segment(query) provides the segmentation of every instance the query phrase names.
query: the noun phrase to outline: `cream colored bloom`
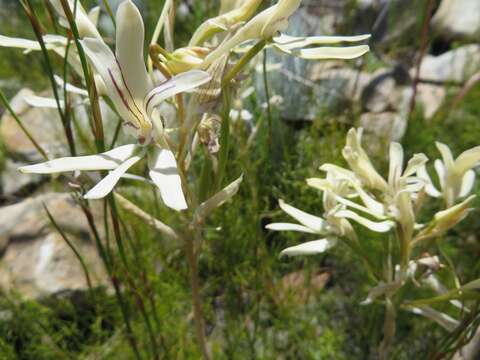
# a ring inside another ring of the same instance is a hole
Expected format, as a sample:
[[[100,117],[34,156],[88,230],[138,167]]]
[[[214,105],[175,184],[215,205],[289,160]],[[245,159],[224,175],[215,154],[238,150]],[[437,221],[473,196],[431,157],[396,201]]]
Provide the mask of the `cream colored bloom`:
[[[306,48],[313,45],[328,44],[343,42],[356,42],[368,39],[370,35],[366,35],[347,37],[291,37],[280,34],[288,28],[290,16],[300,7],[301,0],[279,0],[276,4],[266,9],[255,16],[244,25],[240,27],[233,36],[221,44],[205,58],[204,66],[208,66],[212,62],[244,42],[251,40],[265,40],[271,42],[275,49],[287,54],[307,59],[350,59],[358,57],[369,51],[369,47],[366,45],[347,47],[322,47]]]
[[[159,87],[154,87],[147,73],[143,55],[144,35],[144,25],[139,11],[130,0],[126,0],[119,6],[116,16],[116,50],[115,55],[102,40],[95,38],[82,39],[82,45],[91,63],[102,78],[106,86],[107,95],[114,104],[126,127],[132,130],[139,144],[125,145],[97,155],[61,158],[39,164],[21,167],[21,171],[27,173],[54,173],[78,170],[84,171],[103,170],[112,171],[86,194],[84,198],[97,199],[106,196],[131,167],[144,157],[148,158],[149,176],[158,188],[165,204],[174,210],[182,210],[187,208],[175,157],[166,140],[166,135],[157,108],[160,103],[176,94],[192,89],[209,81],[210,77],[206,72],[196,70],[180,74],[164,82]]]
[[[443,143],[437,142],[436,145],[442,156],[442,160],[437,159],[434,163],[440,186],[440,191],[436,188],[426,170],[424,166],[418,174],[427,182],[426,191],[430,196],[437,197],[443,197],[448,207],[452,206],[457,199],[467,196],[471,191],[473,187],[475,179],[475,173],[473,168],[479,164],[480,160],[480,146],[467,150],[454,159],[450,149]]]
[[[357,130],[353,128],[348,131],[346,144],[342,151],[343,156],[353,171],[362,181],[366,187],[382,191],[386,191],[388,187],[387,183],[383,178],[376,170],[372,164],[370,159],[361,144],[363,129],[361,128]]]

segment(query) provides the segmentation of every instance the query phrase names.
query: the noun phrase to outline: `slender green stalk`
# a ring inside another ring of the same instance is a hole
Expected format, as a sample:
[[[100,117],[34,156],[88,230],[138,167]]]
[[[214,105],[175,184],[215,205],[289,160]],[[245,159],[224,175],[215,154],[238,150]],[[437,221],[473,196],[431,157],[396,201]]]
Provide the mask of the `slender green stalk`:
[[[115,29],[116,27],[116,21],[111,8],[108,0],[102,0],[103,3],[106,11],[110,18],[114,26]]]
[[[136,338],[131,325],[127,304],[120,288],[119,281],[113,270],[113,264],[101,241],[98,231],[95,224],[94,218],[87,203],[81,203],[82,209],[86,217],[95,239],[96,245],[103,262],[106,268],[112,284],[114,287],[116,297],[119,304],[126,328],[127,333],[126,336],[134,355],[137,360],[141,360],[142,358],[139,351]]]
[[[56,82],[55,82],[53,69],[43,37],[42,29],[30,0],[22,0],[21,3],[27,16],[31,24],[37,40],[40,45],[44,60],[44,61],[50,81],[54,97],[57,105],[57,109],[62,122],[69,147],[70,152],[72,156],[76,156],[76,151],[75,144],[71,127],[67,126],[67,120],[61,106],[59,94],[57,88]]]
[[[265,93],[267,109],[268,129],[268,137],[269,143],[271,146],[272,142],[272,114],[270,100],[270,94],[267,73],[267,49],[263,49],[263,65],[262,63],[263,80]]]
[[[266,44],[266,40],[261,40],[251,48],[248,52],[244,54],[225,76],[222,82],[222,88],[225,88],[250,61],[264,48]]]
[[[0,89],[0,100],[4,106],[10,113],[18,125],[27,137],[32,143],[33,145],[42,156],[45,160],[48,160],[48,156],[44,150],[37,142],[23,124],[21,120],[17,115],[10,105],[3,92]]]
[[[190,233],[187,240],[186,238],[185,246],[188,264],[189,264],[189,268],[192,296],[193,309],[195,322],[197,341],[201,351],[204,360],[209,360],[210,357],[205,337],[205,327],[202,306],[198,270],[198,253],[195,249],[195,240]]]
[[[43,207],[50,221],[53,226],[63,239],[79,261],[85,276],[87,284],[92,301],[93,304],[96,304],[94,295],[93,288],[88,268],[82,256],[78,251],[62,229],[61,229],[48,209],[45,203],[42,203]]]
[[[68,0],[60,0],[62,6],[69,24],[80,60],[86,86],[89,96],[90,104],[92,108],[92,112],[95,125],[94,135],[96,140],[97,150],[101,152],[105,151],[104,144],[103,126],[99,106],[98,95],[96,91],[95,83],[87,61],[85,53],[81,45],[79,32],[75,22],[75,14],[77,10],[77,6],[78,0],[74,0],[74,5],[73,14],[67,1]]]

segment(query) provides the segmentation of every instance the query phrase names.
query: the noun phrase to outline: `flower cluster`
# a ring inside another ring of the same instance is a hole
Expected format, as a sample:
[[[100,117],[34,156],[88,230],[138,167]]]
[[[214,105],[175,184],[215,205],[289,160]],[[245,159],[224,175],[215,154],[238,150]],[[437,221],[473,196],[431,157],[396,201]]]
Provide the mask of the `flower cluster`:
[[[387,300],[392,298],[398,290],[410,280],[417,286],[425,286],[432,288],[432,278],[437,285],[434,290],[446,292],[443,286],[438,286],[438,281],[434,273],[442,267],[439,258],[416,250],[426,245],[426,240],[441,236],[467,216],[470,210],[474,195],[469,195],[473,187],[475,175],[473,168],[480,163],[480,146],[463,152],[455,161],[447,145],[436,143],[443,159],[433,162],[439,178],[441,190],[437,190],[428,174],[426,167],[428,159],[424,154],[415,154],[405,165],[403,148],[399,143],[391,142],[389,150],[389,167],[388,176],[384,177],[377,171],[362,145],[362,129],[351,129],[348,133],[342,154],[350,169],[331,164],[323,164],[319,169],[327,174],[324,178],[315,178],[307,179],[308,185],[323,192],[323,205],[324,213],[322,217],[315,216],[302,211],[280,200],[279,204],[281,209],[300,223],[274,223],[267,225],[267,229],[279,231],[296,231],[319,235],[321,239],[286,248],[281,254],[290,256],[307,255],[322,253],[340,241],[351,247],[356,253],[365,258],[365,253],[361,251],[363,239],[359,239],[355,232],[352,222],[356,223],[373,232],[391,234],[396,238],[398,251],[397,264],[391,263],[395,257],[392,253],[386,254],[388,267],[377,273],[384,276],[376,276],[378,284],[371,289],[364,304],[370,303],[383,295]],[[422,225],[416,221],[426,200],[426,195],[445,198],[445,208],[434,214],[428,223]],[[409,307],[409,310],[426,316],[445,326],[445,314],[438,313],[430,307]],[[421,283],[414,278],[420,268],[429,270],[423,273]]]

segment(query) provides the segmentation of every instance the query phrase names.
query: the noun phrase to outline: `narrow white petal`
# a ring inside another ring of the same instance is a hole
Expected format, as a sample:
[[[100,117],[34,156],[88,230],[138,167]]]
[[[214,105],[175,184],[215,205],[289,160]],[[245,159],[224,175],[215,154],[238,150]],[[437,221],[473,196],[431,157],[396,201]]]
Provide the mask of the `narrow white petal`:
[[[150,184],[150,185],[154,185],[153,181],[144,177],[128,173],[126,173],[122,175],[122,178],[127,179],[139,181]]]
[[[32,95],[28,95],[30,96],[25,96],[24,99],[30,106],[42,108],[58,108],[57,104],[56,99],[52,98],[38,96]],[[64,109],[64,101],[59,99],[60,107]]]
[[[455,162],[455,166],[457,171],[460,173],[466,172],[468,170],[478,165],[478,164],[480,160],[480,146],[477,146],[473,148],[465,151],[460,155],[458,157]]]
[[[448,331],[452,331],[456,329],[460,323],[458,320],[454,319],[448,315],[444,313],[438,311],[428,306],[421,307],[414,307],[410,310],[415,314],[423,316],[432,320],[444,328]]]
[[[379,219],[385,219],[384,211],[374,211],[370,208],[363,206],[345,198],[334,194],[333,195],[337,201],[341,204],[345,205],[353,209],[355,209],[371,215]]]
[[[442,196],[441,192],[437,190],[432,181],[426,169],[426,165],[422,166],[417,170],[417,174],[419,178],[425,181],[425,190],[428,195],[437,198]]]
[[[408,177],[418,172],[419,169],[423,167],[428,161],[428,159],[425,154],[421,153],[417,153],[419,154],[414,154],[414,156],[409,160],[405,170],[402,176],[404,177]]]
[[[97,72],[103,80],[105,87],[105,91],[114,104],[116,109],[124,121],[127,121],[139,113],[138,107],[131,95],[131,91],[128,89],[124,80],[124,76],[116,60],[115,56],[108,46],[104,42],[97,39],[87,38],[81,41],[81,42],[87,56]]]
[[[454,162],[453,154],[452,153],[448,146],[442,143],[438,142],[436,142],[437,149],[438,149],[441,154],[444,163],[447,168],[451,168],[453,166]]]
[[[359,57],[363,55],[369,51],[369,46],[365,45],[344,47],[323,47],[311,48],[295,50],[290,50],[280,45],[276,45],[275,48],[277,48],[281,51],[286,53],[303,59],[313,60],[330,59],[353,59]]]
[[[283,250],[280,254],[281,256],[285,255],[290,256],[309,255],[313,255],[325,252],[336,244],[336,238],[326,238],[322,239],[308,242],[295,246],[289,247]]]
[[[90,21],[93,25],[97,27],[98,25],[99,18],[101,9],[100,6],[96,6],[92,8],[91,8],[88,13],[88,17]]]
[[[375,222],[361,216],[352,211],[346,210],[342,210],[336,213],[336,217],[342,217],[351,219],[373,231],[377,232],[381,232],[381,233],[390,231],[394,225],[394,223],[388,220],[380,222]]]
[[[307,213],[300,210],[299,209],[287,204],[281,199],[279,201],[279,205],[281,209],[305,226],[309,228],[316,233],[320,233],[324,231],[326,226],[324,219]]]
[[[191,90],[211,80],[211,77],[208,73],[200,70],[192,70],[177,75],[168,80],[164,83],[150,91],[145,98],[145,105],[149,114],[153,109],[153,108],[165,100],[179,93]]]
[[[88,91],[84,89],[79,88],[69,83],[65,83],[61,77],[57,75],[54,75],[55,82],[57,83],[59,87],[63,88],[65,85],[65,88],[68,92],[81,95],[84,96],[88,96]]]
[[[438,179],[439,177],[440,187],[443,189],[445,186],[445,181],[446,171],[444,162],[442,160],[436,159],[434,162],[434,167],[437,173]]]
[[[8,47],[19,48],[29,50],[40,50],[41,48],[38,42],[32,40],[20,38],[10,37],[2,35],[0,35],[0,46],[4,47]]]
[[[459,195],[459,197],[464,197],[468,195],[471,191],[474,185],[475,179],[475,172],[472,170],[468,170],[465,174],[462,179],[462,183],[461,188]]]
[[[142,100],[148,90],[151,86],[146,68],[143,51],[144,47],[144,24],[140,12],[131,0],[126,0],[119,5],[116,15],[116,56],[128,87],[132,95],[135,99]]]
[[[165,205],[177,211],[187,209],[187,205],[182,188],[181,179],[179,175],[176,160],[171,150],[163,148],[156,148],[153,154],[149,154],[149,175],[159,189],[163,201]]]
[[[104,197],[109,194],[125,172],[132,166],[142,158],[141,156],[133,156],[121,164],[114,170],[112,171],[95,186],[89,191],[84,196],[85,199],[99,199]]]
[[[274,37],[273,40],[275,43],[287,48],[290,49],[302,48],[313,45],[321,45],[334,44],[344,42],[356,42],[363,41],[368,39],[372,36],[368,34],[364,35],[350,36],[321,36],[299,37],[294,37],[283,34],[278,37]]]
[[[265,226],[266,229],[276,231],[293,231],[309,233],[316,233],[311,229],[302,225],[290,223],[272,223]]]
[[[396,182],[399,180],[402,173],[403,165],[403,159],[404,157],[402,145],[396,142],[392,142],[390,145],[389,160],[389,170],[388,183],[392,186],[396,186]]]
[[[216,208],[222,205],[231,198],[237,193],[241,183],[243,179],[243,174],[240,177],[228,185],[223,189],[201,204],[198,209],[197,213],[200,218],[205,218]]]
[[[68,157],[56,159],[38,164],[21,167],[18,169],[22,172],[27,173],[32,173],[47,174],[80,170],[80,171],[107,170],[114,169],[127,159],[133,155],[136,149],[136,145],[132,144],[121,146],[101,154],[87,156],[73,157]]]

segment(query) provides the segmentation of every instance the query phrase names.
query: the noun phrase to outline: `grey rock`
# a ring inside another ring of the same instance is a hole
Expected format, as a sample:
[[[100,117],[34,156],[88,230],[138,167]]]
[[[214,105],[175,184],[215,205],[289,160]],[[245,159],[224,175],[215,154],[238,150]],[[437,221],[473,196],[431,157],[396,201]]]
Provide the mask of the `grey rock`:
[[[407,125],[405,117],[398,113],[394,112],[386,112],[382,113],[365,113],[360,116],[360,126],[364,128],[366,132],[370,133],[389,142],[394,141],[399,141],[405,133]]]
[[[456,49],[449,51],[438,56],[433,56],[429,55],[424,58],[420,67],[420,78],[423,80],[428,80],[438,82],[459,82],[461,83],[468,80],[473,74],[480,70],[480,45],[467,45]],[[410,72],[413,78],[415,72],[414,68]]]
[[[18,163],[11,160],[7,159],[4,167],[0,175],[1,193],[5,196],[9,196],[15,194],[28,185],[37,184],[42,180],[42,176],[37,174],[23,174],[18,171],[19,166],[27,165],[24,163]]]
[[[66,155],[67,144],[65,138],[61,121],[58,113],[56,109],[41,108],[34,108],[27,104],[23,97],[34,95],[32,90],[24,88],[17,93],[10,103],[12,108],[21,120],[25,127],[45,151],[55,157]],[[12,156],[27,161],[38,161],[43,159],[31,142],[18,125],[13,117],[6,111],[1,119],[0,128],[0,136],[2,137],[6,151]]]
[[[476,0],[442,0],[439,7],[432,20],[432,26],[434,31],[446,38],[466,39],[477,40],[480,35],[480,1]]]
[[[60,291],[86,289],[87,285],[86,278],[78,260],[64,240],[52,226],[43,208],[43,203],[49,210],[56,221],[86,261],[94,286],[107,284],[106,274],[91,237],[89,227],[84,215],[79,206],[71,198],[69,194],[46,194],[25,200],[20,203],[0,208],[0,250],[3,254],[0,264],[0,288],[8,292],[14,290],[19,292],[27,298],[35,298],[56,293]],[[96,217],[101,217],[101,210],[97,209],[93,211]]]

